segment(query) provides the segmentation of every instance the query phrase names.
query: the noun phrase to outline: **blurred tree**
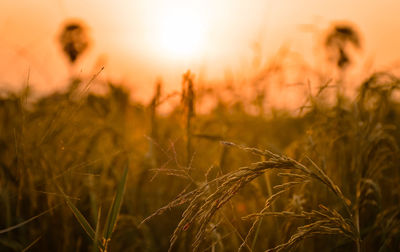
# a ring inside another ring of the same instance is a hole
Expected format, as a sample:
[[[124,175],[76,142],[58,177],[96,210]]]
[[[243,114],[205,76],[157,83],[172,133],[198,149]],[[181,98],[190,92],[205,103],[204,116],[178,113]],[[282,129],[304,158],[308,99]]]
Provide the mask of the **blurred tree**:
[[[325,40],[325,46],[332,56],[331,55],[331,60],[335,62],[335,63],[339,69],[344,70],[351,62],[348,49],[350,45],[358,49],[361,48],[361,43],[359,35],[354,28],[350,25],[335,25],[328,34]]]
[[[63,51],[66,55],[72,65],[82,53],[86,51],[90,44],[90,40],[88,35],[87,28],[82,21],[75,21],[77,20],[68,22],[63,26],[62,31],[59,37],[59,41],[62,47]]]

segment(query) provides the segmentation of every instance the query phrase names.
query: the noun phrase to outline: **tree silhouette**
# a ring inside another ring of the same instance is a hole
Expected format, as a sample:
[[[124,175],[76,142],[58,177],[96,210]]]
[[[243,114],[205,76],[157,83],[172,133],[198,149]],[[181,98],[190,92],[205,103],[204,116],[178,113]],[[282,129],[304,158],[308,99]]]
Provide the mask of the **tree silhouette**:
[[[351,62],[349,54],[349,46],[352,46],[358,49],[362,48],[361,47],[361,43],[359,35],[353,27],[349,25],[336,25],[328,34],[325,41],[325,47],[330,51],[333,56],[331,59],[333,60],[339,69],[344,70]]]
[[[86,51],[90,44],[90,40],[88,35],[86,26],[80,21],[72,21],[65,24],[59,37],[59,41],[62,47],[63,52],[64,52],[71,64],[73,64],[82,53]]]

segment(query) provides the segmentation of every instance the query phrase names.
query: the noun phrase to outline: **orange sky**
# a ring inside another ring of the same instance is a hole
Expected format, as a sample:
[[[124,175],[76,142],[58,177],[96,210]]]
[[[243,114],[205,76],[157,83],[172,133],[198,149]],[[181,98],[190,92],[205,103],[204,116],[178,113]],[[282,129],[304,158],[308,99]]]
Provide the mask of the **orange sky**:
[[[124,82],[138,91],[146,93],[158,77],[162,76],[169,88],[180,87],[174,84],[179,84],[181,73],[190,68],[194,72],[206,79],[222,79],[227,71],[245,75],[251,71],[251,64],[254,54],[252,47],[256,41],[261,43],[262,54],[267,57],[276,53],[282,44],[289,44],[291,49],[299,52],[309,59],[315,45],[312,34],[301,29],[302,25],[312,24],[318,30],[322,31],[330,26],[331,21],[346,20],[357,25],[364,40],[364,58],[372,58],[376,69],[388,66],[400,58],[398,47],[400,43],[400,2],[396,0],[382,0],[378,1],[366,0],[282,0],[278,1],[264,0],[203,0],[199,1],[123,0],[108,1],[102,0],[1,0],[0,6],[0,87],[8,88],[11,83],[23,83],[30,71],[30,81],[38,92],[50,91],[65,84],[69,73],[66,60],[60,57],[56,36],[63,21],[70,18],[79,18],[86,21],[91,30],[91,36],[94,42],[93,47],[77,64],[75,72],[88,76],[99,70],[100,65],[106,65],[102,77]],[[174,36],[182,42],[180,46],[173,48],[169,39]],[[184,37],[176,30],[176,26],[187,31]],[[199,31],[194,33],[187,30]]]

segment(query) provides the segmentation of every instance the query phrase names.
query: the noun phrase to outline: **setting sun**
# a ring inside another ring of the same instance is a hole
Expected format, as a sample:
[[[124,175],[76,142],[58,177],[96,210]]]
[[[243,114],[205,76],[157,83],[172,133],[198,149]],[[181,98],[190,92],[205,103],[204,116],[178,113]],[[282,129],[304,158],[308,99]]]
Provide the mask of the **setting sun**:
[[[168,13],[163,17],[160,18],[160,46],[163,51],[173,57],[189,57],[197,56],[200,52],[204,43],[205,28],[205,24],[202,22],[201,17],[185,12],[185,10],[175,10]]]

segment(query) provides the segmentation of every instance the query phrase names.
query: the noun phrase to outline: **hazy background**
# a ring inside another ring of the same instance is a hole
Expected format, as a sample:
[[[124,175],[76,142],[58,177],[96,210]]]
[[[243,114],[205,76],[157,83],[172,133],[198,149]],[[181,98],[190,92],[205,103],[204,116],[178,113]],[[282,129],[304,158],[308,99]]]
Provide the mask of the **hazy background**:
[[[314,53],[317,47],[319,35],[330,26],[332,21],[349,21],[358,27],[363,39],[363,58],[374,62],[371,70],[383,69],[393,66],[399,58],[398,49],[400,42],[400,2],[395,0],[354,0],[350,1],[338,0],[325,1],[315,0],[282,0],[278,1],[264,0],[203,0],[199,1],[121,0],[116,1],[94,0],[17,0],[1,0],[0,6],[0,85],[2,89],[17,88],[24,84],[29,74],[29,81],[39,93],[48,92],[65,85],[71,72],[83,76],[90,76],[104,65],[105,69],[100,77],[122,82],[136,90],[137,96],[144,96],[151,90],[156,79],[161,77],[169,89],[180,88],[181,74],[189,68],[202,80],[223,80],[229,72],[244,77],[253,71],[255,54],[260,53],[263,62],[276,53],[281,46],[285,45],[302,54],[309,63],[314,64]],[[60,49],[57,43],[57,38],[63,22],[71,18],[78,18],[84,20],[90,28],[90,32],[93,44],[89,51],[79,60],[73,70],[69,69],[68,63],[64,57],[60,57]],[[176,20],[177,25],[185,24],[182,29],[191,29],[199,32],[188,32],[188,36],[196,36],[197,43],[196,48],[182,53],[165,47],[163,40],[165,30],[172,15],[188,19],[195,19],[196,23],[192,25],[192,20]]]

